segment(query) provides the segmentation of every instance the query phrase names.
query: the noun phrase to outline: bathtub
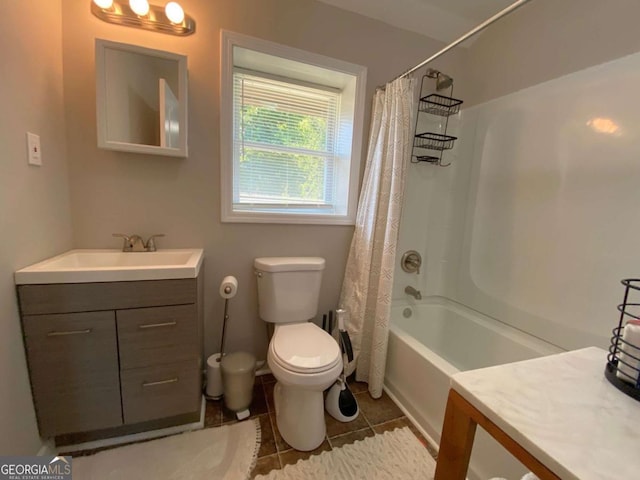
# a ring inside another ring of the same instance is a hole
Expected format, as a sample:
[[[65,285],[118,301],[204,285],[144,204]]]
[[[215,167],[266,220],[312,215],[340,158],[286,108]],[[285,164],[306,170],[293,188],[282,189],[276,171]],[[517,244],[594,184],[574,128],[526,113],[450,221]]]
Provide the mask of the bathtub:
[[[439,443],[451,376],[457,372],[524,360],[561,352],[559,348],[443,297],[431,297],[416,305],[393,305],[385,379],[385,389],[435,443]],[[527,471],[521,464],[480,428],[478,428],[474,444],[468,478],[472,480],[484,480],[494,477],[503,477],[509,479],[519,479]]]

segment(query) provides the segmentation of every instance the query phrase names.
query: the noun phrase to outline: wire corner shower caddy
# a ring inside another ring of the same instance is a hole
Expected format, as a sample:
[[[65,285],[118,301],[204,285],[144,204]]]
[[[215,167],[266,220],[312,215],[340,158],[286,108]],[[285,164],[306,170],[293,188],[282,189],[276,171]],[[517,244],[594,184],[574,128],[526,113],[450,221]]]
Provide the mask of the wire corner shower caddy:
[[[630,324],[640,325],[640,303],[631,302],[630,296],[631,292],[640,292],[640,279],[624,279],[620,282],[625,286],[623,303],[617,306],[620,313],[618,326],[612,330],[611,342],[604,375],[611,384],[624,393],[640,401],[640,344],[632,342],[629,337],[624,334],[625,328]]]
[[[423,96],[425,78],[436,79],[436,90],[450,88],[450,95],[453,95],[453,78],[433,69],[428,69],[426,74],[422,77],[418,107],[413,147],[415,149],[435,151],[440,153],[435,154],[431,152],[413,152],[411,163],[427,163],[445,167],[451,165],[442,163],[443,152],[453,148],[457,137],[447,135],[449,116],[459,113],[463,101],[452,97],[433,93]],[[425,113],[446,118],[444,133],[428,132],[417,133],[419,113]]]
[[[494,23],[525,5],[532,0],[516,0],[505,8],[472,29],[451,43],[421,62],[397,76],[391,81],[402,78],[415,72],[442,56],[449,51],[485,29]],[[430,68],[422,81],[423,83],[425,77],[436,79],[436,89],[439,91],[451,86],[451,96],[453,91],[453,79],[450,77]],[[449,166],[447,165],[442,165],[442,150],[438,156],[432,155],[417,155],[413,154],[411,159],[412,163],[425,162],[442,166]],[[420,101],[424,100],[427,105],[433,102],[437,97],[422,97],[422,85],[421,83]],[[445,108],[441,110],[440,105],[436,105],[434,109],[444,112],[452,112],[448,115],[455,113],[448,108],[452,105],[445,104]],[[463,102],[450,97],[444,97],[453,101],[452,103],[458,102],[456,113],[459,111],[459,105]],[[413,148],[425,148],[423,147],[415,147],[415,143]],[[435,113],[427,111],[426,113]]]

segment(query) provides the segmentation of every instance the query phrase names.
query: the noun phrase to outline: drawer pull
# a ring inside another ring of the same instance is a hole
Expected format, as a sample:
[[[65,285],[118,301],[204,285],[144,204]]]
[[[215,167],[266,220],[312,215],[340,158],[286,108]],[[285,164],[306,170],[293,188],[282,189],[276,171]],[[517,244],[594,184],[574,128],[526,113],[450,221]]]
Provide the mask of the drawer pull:
[[[139,329],[148,329],[164,327],[173,326],[177,325],[177,321],[171,321],[169,322],[158,323],[152,324],[146,324],[138,325]]]
[[[60,336],[75,335],[82,334],[87,334],[92,332],[91,328],[82,330],[62,331],[54,331],[47,333],[48,338],[49,337]]]
[[[143,382],[142,386],[144,387],[148,387],[162,385],[174,383],[177,383],[179,379],[178,377],[176,377],[169,379],[160,381],[152,382]]]

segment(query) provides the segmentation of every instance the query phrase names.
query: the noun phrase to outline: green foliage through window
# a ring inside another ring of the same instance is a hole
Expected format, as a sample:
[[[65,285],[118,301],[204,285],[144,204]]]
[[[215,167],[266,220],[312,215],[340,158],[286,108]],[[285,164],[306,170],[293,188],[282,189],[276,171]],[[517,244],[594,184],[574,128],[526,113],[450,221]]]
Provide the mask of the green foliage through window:
[[[332,92],[239,73],[234,76],[234,120],[235,162],[237,185],[235,203],[294,204],[322,205],[331,202],[333,195],[333,180],[337,118],[338,95]]]

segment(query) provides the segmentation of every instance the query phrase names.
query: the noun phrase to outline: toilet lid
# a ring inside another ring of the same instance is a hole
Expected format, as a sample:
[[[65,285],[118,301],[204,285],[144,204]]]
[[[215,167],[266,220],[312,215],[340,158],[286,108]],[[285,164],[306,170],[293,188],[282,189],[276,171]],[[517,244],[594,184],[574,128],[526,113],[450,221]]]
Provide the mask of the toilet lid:
[[[300,373],[316,373],[327,370],[335,366],[340,360],[340,350],[336,341],[332,336],[312,323],[300,323],[300,324],[278,325],[271,343],[271,348],[276,360],[286,369]]]

